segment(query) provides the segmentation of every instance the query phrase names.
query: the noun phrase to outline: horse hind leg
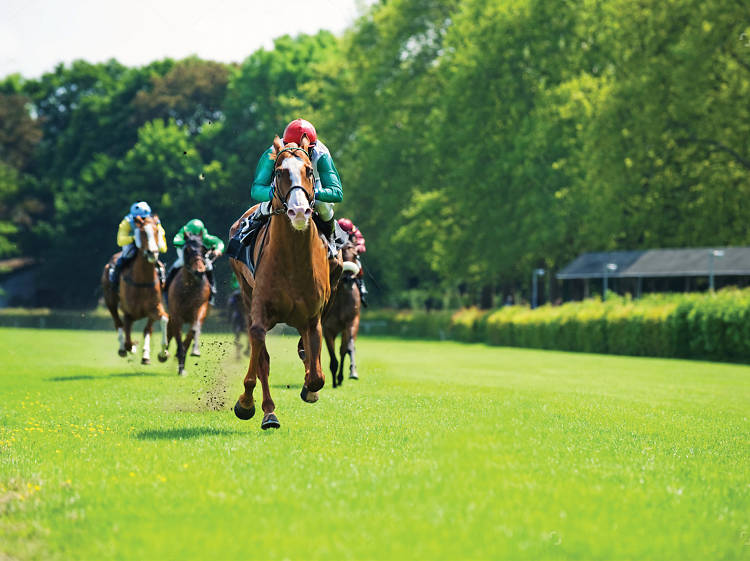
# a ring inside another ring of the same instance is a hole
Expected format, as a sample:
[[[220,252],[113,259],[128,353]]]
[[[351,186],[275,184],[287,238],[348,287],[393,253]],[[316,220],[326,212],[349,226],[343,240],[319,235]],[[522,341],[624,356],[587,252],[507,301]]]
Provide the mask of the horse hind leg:
[[[143,343],[141,364],[145,365],[149,365],[151,363],[150,358],[150,342],[152,333],[152,329],[154,321],[153,319],[149,318],[143,332]]]
[[[338,369],[338,361],[336,357],[335,346],[335,335],[332,335],[329,331],[324,332],[324,337],[328,353],[330,358],[329,367],[332,375],[333,383],[333,387],[336,388],[337,386],[336,373]]]
[[[342,333],[341,343],[339,351],[340,357],[339,367],[337,372],[335,375],[337,378],[339,386],[343,384],[343,371],[345,363],[345,359],[348,352],[348,331],[346,327]]]

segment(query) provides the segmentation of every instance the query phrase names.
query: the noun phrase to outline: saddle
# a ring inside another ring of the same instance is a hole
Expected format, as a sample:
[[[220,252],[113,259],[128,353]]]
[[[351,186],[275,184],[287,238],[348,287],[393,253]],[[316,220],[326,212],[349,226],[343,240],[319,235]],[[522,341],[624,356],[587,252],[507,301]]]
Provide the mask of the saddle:
[[[252,216],[242,220],[235,234],[229,241],[226,253],[231,257],[244,263],[248,268],[253,276],[262,258],[265,241],[268,230],[263,228],[269,221],[269,217],[261,217],[254,220]],[[335,259],[339,251],[348,242],[348,236],[335,220],[333,222],[333,229],[314,212],[313,218],[319,233],[321,241],[327,249],[328,259]],[[255,247],[260,242],[257,261],[253,259]]]

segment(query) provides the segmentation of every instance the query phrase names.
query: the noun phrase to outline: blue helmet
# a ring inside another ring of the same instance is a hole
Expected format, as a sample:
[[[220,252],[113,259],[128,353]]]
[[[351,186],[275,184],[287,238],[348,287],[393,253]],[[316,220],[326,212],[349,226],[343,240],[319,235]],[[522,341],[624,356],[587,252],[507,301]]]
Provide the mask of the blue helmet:
[[[151,209],[147,202],[143,201],[132,204],[130,210],[130,214],[134,217],[138,216],[142,217],[146,217],[151,215]]]

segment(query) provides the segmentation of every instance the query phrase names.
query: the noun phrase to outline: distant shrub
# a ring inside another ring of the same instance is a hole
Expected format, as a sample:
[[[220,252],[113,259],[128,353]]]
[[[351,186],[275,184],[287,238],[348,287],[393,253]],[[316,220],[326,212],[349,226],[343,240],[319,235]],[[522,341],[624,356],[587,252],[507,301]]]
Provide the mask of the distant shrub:
[[[610,296],[605,303],[598,298],[556,306],[545,305],[534,310],[520,306],[511,306],[491,311],[468,308],[452,312],[398,312],[392,311],[366,312],[364,321],[378,321],[380,325],[389,325],[386,332],[407,337],[447,338],[469,342],[484,342],[494,345],[642,356],[695,358],[713,360],[750,362],[750,289],[726,289],[715,293],[649,295],[636,301],[628,297]]]

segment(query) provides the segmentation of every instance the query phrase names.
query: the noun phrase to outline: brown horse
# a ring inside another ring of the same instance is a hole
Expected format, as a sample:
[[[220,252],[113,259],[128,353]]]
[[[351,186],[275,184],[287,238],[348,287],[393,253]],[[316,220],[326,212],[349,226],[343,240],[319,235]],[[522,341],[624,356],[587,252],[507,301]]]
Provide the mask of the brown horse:
[[[185,375],[185,364],[186,352],[192,341],[193,345],[191,356],[200,356],[200,344],[199,339],[203,324],[209,310],[210,284],[206,276],[206,250],[201,236],[194,236],[187,233],[183,253],[184,264],[177,273],[169,286],[168,293],[169,322],[167,332],[167,346],[173,337],[177,343],[178,375]],[[182,333],[182,326],[185,322],[192,325],[183,342]]]
[[[360,296],[359,289],[355,281],[360,268],[357,262],[357,253],[356,246],[348,242],[342,249],[344,271],[323,318],[323,333],[330,359],[330,366],[334,388],[343,383],[344,355],[349,354],[350,365],[349,378],[358,379],[355,357],[355,341],[358,333],[360,318]],[[340,361],[336,359],[335,344],[338,334],[342,335],[340,350]]]
[[[236,259],[229,259],[241,287],[245,309],[249,311],[248,334],[251,344],[251,357],[243,389],[234,409],[237,418],[248,420],[255,414],[253,393],[257,378],[260,378],[263,396],[262,409],[265,414],[260,428],[277,428],[281,425],[274,413],[275,405],[270,395],[269,382],[270,359],[265,342],[266,332],[278,323],[284,322],[298,330],[303,340],[305,376],[301,396],[304,401],[312,403],[318,400],[318,391],[324,386],[324,375],[321,365],[321,317],[324,307],[331,295],[327,250],[320,238],[312,217],[314,198],[314,180],[313,169],[308,154],[309,140],[303,136],[301,147],[291,142],[284,147],[278,137],[274,138],[275,184],[272,202],[273,214],[259,233],[254,255],[256,266],[255,277],[245,265]],[[230,228],[230,238],[238,230],[241,221],[254,212],[252,207]]]
[[[161,362],[167,361],[167,331],[168,317],[161,303],[161,285],[157,271],[159,250],[158,243],[158,216],[138,217],[134,219],[135,230],[134,235],[137,254],[132,262],[123,267],[120,276],[119,290],[115,291],[109,280],[109,270],[119,256],[119,252],[113,255],[105,266],[101,280],[105,302],[113,319],[118,335],[119,347],[118,352],[120,356],[126,356],[128,352],[135,353],[136,349],[135,343],[131,338],[132,322],[142,318],[148,318],[143,333],[144,338],[141,364],[150,364],[150,341],[153,323],[157,320],[161,322],[162,342],[162,349],[158,357]],[[118,305],[123,314],[122,320],[118,311]]]

